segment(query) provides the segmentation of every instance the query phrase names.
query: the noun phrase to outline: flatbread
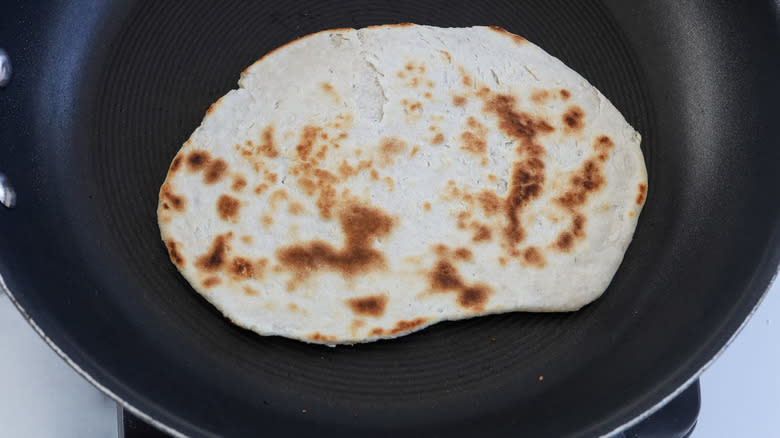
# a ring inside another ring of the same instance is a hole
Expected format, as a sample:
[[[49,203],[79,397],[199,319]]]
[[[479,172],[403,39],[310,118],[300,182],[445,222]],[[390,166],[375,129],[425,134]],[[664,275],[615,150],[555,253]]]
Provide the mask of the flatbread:
[[[648,188],[639,135],[609,101],[584,78],[535,45],[498,27],[442,28],[405,24],[325,31],[300,38],[266,55],[243,72],[238,87],[218,100],[174,158],[160,192],[158,217],[161,235],[174,264],[194,288],[235,323],[263,335],[279,335],[317,344],[357,343],[401,336],[438,322],[511,311],[574,311],[599,297],[608,286],[632,238]]]

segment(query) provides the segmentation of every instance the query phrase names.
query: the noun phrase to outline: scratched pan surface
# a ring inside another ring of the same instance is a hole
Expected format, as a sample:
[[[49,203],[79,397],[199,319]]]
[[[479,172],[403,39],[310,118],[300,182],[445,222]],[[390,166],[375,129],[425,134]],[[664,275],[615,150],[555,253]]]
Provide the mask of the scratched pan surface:
[[[605,434],[650,409],[700,370],[725,344],[760,299],[780,259],[780,151],[777,127],[780,77],[777,12],[773,2],[688,1],[621,2],[617,0],[427,1],[337,1],[103,2],[80,0],[6,4],[0,17],[0,41],[14,62],[15,77],[8,88],[0,91],[0,167],[17,189],[18,207],[0,211],[0,271],[14,297],[46,335],[77,367],[129,406],[179,432],[194,436],[314,433],[325,436],[383,434],[472,435],[477,432],[529,436],[589,436]],[[274,337],[261,337],[232,325],[191,289],[168,260],[155,222],[157,191],[173,154],[199,123],[208,105],[234,86],[240,71],[266,52],[299,36],[324,29],[406,21],[444,26],[499,25],[532,40],[582,74],[607,95],[641,133],[651,188],[634,240],[621,267],[603,298],[572,314],[508,314],[439,325],[400,339],[351,347],[327,348]]]

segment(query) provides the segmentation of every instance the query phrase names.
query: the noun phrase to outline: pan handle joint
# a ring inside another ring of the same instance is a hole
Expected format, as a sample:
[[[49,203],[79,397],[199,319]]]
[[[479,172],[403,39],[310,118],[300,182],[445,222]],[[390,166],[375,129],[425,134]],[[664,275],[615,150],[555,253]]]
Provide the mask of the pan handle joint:
[[[4,50],[0,48],[0,87],[5,87],[10,81],[12,73],[12,69],[10,59],[7,54]]]
[[[0,173],[0,201],[5,207],[9,208],[13,208],[16,203],[16,194],[14,190],[11,186],[7,178],[4,174]]]

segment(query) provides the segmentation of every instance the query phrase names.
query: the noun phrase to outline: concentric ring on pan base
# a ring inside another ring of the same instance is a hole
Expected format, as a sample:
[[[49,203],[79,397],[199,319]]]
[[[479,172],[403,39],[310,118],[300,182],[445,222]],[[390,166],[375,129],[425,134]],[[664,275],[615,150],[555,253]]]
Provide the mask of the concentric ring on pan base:
[[[623,112],[629,122],[643,135],[651,130],[647,99],[635,61],[604,8],[596,1],[503,1],[473,2],[455,7],[444,1],[404,1],[381,3],[371,10],[358,0],[333,3],[312,2],[275,7],[273,3],[228,1],[216,3],[201,1],[185,6],[172,2],[141,2],[111,44],[113,48],[95,87],[101,89],[92,105],[99,121],[90,149],[98,152],[87,159],[101,192],[96,194],[107,220],[118,232],[102,238],[115,240],[129,276],[139,282],[138,300],[153,314],[159,314],[184,342],[207,357],[227,354],[236,364],[224,366],[251,369],[257,381],[247,382],[247,388],[262,388],[261,378],[283,377],[287,386],[323,400],[335,396],[353,400],[433,399],[454,390],[467,391],[500,386],[558,361],[571,361],[565,354],[597,320],[600,301],[574,314],[510,314],[440,324],[401,339],[333,349],[273,337],[263,338],[233,326],[189,287],[168,260],[155,221],[157,194],[173,155],[200,121],[209,105],[235,86],[241,71],[268,51],[300,36],[324,29],[410,21],[441,26],[498,25],[529,39],[589,79]],[[646,136],[642,150],[652,151],[651,136]],[[560,373],[572,372],[564,366]]]

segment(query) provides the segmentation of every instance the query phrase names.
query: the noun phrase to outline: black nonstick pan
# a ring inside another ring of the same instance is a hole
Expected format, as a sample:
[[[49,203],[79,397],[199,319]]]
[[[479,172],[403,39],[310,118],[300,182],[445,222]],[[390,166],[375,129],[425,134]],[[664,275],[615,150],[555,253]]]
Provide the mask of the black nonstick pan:
[[[16,194],[16,208],[0,210],[0,269],[6,290],[42,335],[75,368],[131,411],[187,436],[374,435],[580,437],[605,435],[637,419],[694,378],[731,338],[759,302],[780,262],[780,17],[776,1],[471,0],[212,1],[49,1],[4,2],[0,16],[0,44],[13,63],[14,77],[0,93],[0,170]],[[168,258],[156,224],[157,193],[173,155],[199,122],[210,104],[235,86],[239,72],[273,48],[313,31],[401,22],[450,26],[497,25],[528,38],[582,74],[607,96],[642,135],[650,190],[634,239],[605,296],[575,314],[517,313],[442,324],[400,339],[350,347],[326,348],[275,337],[261,337],[231,324],[188,286]]]

